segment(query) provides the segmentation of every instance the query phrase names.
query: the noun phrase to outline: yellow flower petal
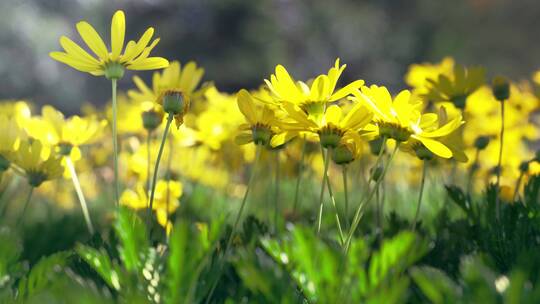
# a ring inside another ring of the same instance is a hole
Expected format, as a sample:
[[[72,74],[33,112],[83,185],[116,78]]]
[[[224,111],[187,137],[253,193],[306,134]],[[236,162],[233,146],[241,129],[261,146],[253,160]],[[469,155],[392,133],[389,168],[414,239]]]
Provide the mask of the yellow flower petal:
[[[63,52],[53,52],[49,53],[50,57],[58,61],[68,65],[72,67],[77,70],[84,72],[91,72],[96,70],[95,66],[82,63],[73,57]]]
[[[130,70],[146,70],[159,69],[167,67],[169,63],[167,59],[160,57],[149,57],[151,58],[146,58],[133,64],[128,65],[127,68]]]
[[[118,10],[113,16],[111,24],[111,51],[112,59],[115,60],[118,58],[121,53],[124,44],[125,30],[125,16],[122,10]]]
[[[60,39],[60,43],[61,45],[64,49],[66,53],[75,58],[86,64],[99,66],[99,61],[94,58],[78,45],[66,36],[62,36]]]
[[[248,91],[243,89],[244,90],[239,91],[237,95],[237,100],[238,106],[240,110],[243,114],[248,122],[253,125],[257,123],[257,116],[254,107],[252,98]]]
[[[104,60],[107,59],[109,54],[106,46],[102,39],[94,28],[88,23],[84,21],[80,21],[82,22],[77,23],[76,27],[80,35],[83,40],[94,53],[100,58]]]
[[[451,150],[443,144],[440,142],[432,139],[420,137],[412,136],[413,137],[422,142],[423,145],[429,150],[436,155],[443,158],[451,158],[453,154]]]
[[[137,43],[135,44],[128,43],[129,48],[127,46],[125,52],[121,59],[121,62],[128,62],[140,55],[148,44],[152,37],[155,30],[151,27],[149,27],[141,37]],[[133,45],[132,47],[130,46],[129,45]]]

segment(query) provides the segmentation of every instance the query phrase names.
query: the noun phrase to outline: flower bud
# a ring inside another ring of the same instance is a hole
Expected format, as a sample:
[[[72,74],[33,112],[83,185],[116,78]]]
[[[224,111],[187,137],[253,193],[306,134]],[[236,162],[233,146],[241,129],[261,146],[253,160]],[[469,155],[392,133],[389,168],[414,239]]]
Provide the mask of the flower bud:
[[[497,100],[503,102],[501,101],[507,100],[510,96],[510,85],[508,80],[504,77],[500,76],[496,76],[493,80],[492,85],[492,91],[494,96]]]
[[[380,166],[375,167],[370,170],[371,172],[371,176],[372,180],[376,182],[381,178],[382,178],[383,171],[383,167],[379,165]]]
[[[163,119],[163,115],[159,112],[154,110],[143,111],[142,116],[143,126],[146,130],[151,131],[155,130],[161,123]]]
[[[171,114],[177,115],[186,113],[188,109],[188,103],[184,95],[181,91],[177,90],[170,90],[164,92],[161,98],[161,103],[165,112]]]
[[[341,144],[334,149],[332,157],[335,163],[339,165],[343,165],[351,163],[354,159],[354,155],[347,145]]]
[[[529,169],[529,161],[524,161],[520,164],[519,169],[522,172],[527,172]]]
[[[475,149],[481,150],[485,149],[489,143],[490,139],[488,136],[480,136],[478,137],[477,137],[474,143],[474,146],[477,148]]]

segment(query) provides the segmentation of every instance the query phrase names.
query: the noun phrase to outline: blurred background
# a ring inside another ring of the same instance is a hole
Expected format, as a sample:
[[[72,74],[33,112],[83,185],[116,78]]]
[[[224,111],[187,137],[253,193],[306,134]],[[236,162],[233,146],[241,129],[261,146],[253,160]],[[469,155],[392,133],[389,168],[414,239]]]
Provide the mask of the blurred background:
[[[87,19],[101,34],[106,42],[109,38],[110,19],[116,9],[124,9],[127,20],[127,39],[137,39],[147,27],[153,26],[162,40],[152,54],[182,61],[195,60],[206,69],[205,80],[213,80],[220,90],[234,92],[241,88],[255,88],[273,71],[276,64],[284,64],[295,77],[302,79],[328,70],[337,56],[348,65],[342,81],[363,78],[369,83],[385,84],[395,89],[404,87],[403,76],[410,63],[441,60],[444,56],[454,56],[459,63],[484,65],[490,74],[503,74],[515,79],[528,78],[540,65],[540,40],[538,36],[540,25],[540,6],[537,0],[462,0],[444,1],[422,0],[374,0],[370,1],[334,0],[169,0],[1,0],[0,8],[0,99],[28,99],[39,105],[49,103],[68,113],[77,113],[82,102],[90,102],[97,105],[105,103],[110,95],[110,83],[101,78],[78,72],[50,59],[47,53],[60,49],[58,38],[65,34],[78,42],[82,41],[75,30],[75,22]],[[133,86],[129,72],[119,85],[125,90]],[[141,72],[141,77],[149,79],[151,72]]]

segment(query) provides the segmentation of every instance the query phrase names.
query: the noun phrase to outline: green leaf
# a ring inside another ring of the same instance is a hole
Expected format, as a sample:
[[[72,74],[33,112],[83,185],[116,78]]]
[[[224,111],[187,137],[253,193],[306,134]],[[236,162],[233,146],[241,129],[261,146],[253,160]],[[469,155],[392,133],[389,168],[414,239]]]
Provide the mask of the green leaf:
[[[146,227],[142,220],[131,210],[127,208],[121,208],[118,213],[118,218],[115,225],[115,230],[120,240],[121,244],[118,250],[123,263],[127,270],[134,272],[142,270],[143,263],[142,258],[142,253],[147,252],[149,247]]]
[[[431,302],[436,304],[443,303],[456,303],[460,293],[459,286],[455,283],[441,270],[427,266],[420,267],[415,267],[409,271],[414,281],[419,287],[423,293],[429,300]]]
[[[98,250],[91,247],[84,245],[80,244],[76,246],[76,251],[80,257],[88,263],[101,277],[107,284],[110,287],[117,291],[121,289],[121,274],[118,268],[110,259],[110,258],[104,250]]]
[[[61,272],[68,262],[69,257],[71,257],[73,253],[70,251],[63,251],[43,258],[36,264],[32,268],[27,276],[19,282],[19,296],[23,298],[33,294],[46,288],[59,272]]]

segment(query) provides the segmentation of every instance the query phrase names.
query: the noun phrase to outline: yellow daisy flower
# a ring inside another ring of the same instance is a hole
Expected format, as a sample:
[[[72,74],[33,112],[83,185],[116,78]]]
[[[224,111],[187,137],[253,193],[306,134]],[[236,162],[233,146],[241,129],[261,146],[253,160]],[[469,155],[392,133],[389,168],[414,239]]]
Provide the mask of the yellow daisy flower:
[[[321,145],[326,148],[329,147],[336,148],[343,138],[360,138],[359,131],[365,127],[371,120],[374,114],[366,107],[360,103],[356,103],[352,109],[345,115],[340,107],[336,105],[330,105],[322,115],[316,116],[309,115],[299,107],[291,103],[286,102],[282,105],[290,117],[295,122],[291,123],[283,124],[283,129],[294,134],[303,131],[318,135]],[[284,133],[276,136],[272,140],[272,145],[275,146],[282,144],[294,136],[288,133]]]
[[[97,76],[105,75],[109,79],[118,79],[123,76],[125,68],[132,70],[148,70],[164,68],[168,66],[168,61],[160,57],[149,57],[150,51],[159,43],[159,38],[155,39],[150,43],[152,37],[154,32],[154,28],[148,28],[137,42],[132,40],[127,43],[124,50],[125,32],[125,16],[123,11],[119,10],[113,16],[111,24],[111,40],[110,51],[100,36],[92,26],[87,21],[81,21],[75,26],[81,37],[88,47],[97,57],[92,56],[86,51],[66,36],[60,37],[60,43],[65,52],[51,52],[50,55],[53,59],[66,64],[77,70]]]
[[[153,73],[152,83],[151,87],[147,86],[141,78],[134,75],[133,80],[138,90],[128,90],[128,96],[134,100],[140,102],[157,102],[159,98],[164,91],[176,89],[181,91],[192,99],[199,96],[205,90],[197,90],[198,87],[204,74],[204,69],[200,67],[193,61],[188,62],[183,68],[179,61],[172,61],[168,67],[164,69],[161,73],[157,72]]]
[[[28,179],[28,183],[33,187],[39,187],[43,182],[60,177],[64,171],[64,169],[61,164],[61,158],[54,153],[44,148],[42,144],[39,140],[33,140],[32,143],[25,141],[22,142],[16,155],[14,162],[24,173]]]
[[[452,75],[447,75],[441,74],[435,79],[428,79],[428,85],[427,83],[428,92],[423,95],[427,100],[435,102],[452,102],[457,107],[461,109],[465,108],[468,96],[474,92],[484,84],[485,80],[485,72],[483,68],[479,67],[475,67],[467,68],[457,64],[454,68]]]
[[[0,135],[0,173],[8,169],[11,161],[14,157],[18,147],[20,140],[25,137],[24,133],[19,127],[14,118],[11,118],[5,115],[0,114],[0,129],[2,132]]]
[[[79,147],[86,144],[92,143],[102,132],[107,123],[105,120],[99,120],[94,117],[89,117],[83,118],[76,115],[66,119],[62,113],[51,106],[46,105],[42,109],[42,113],[41,117],[34,117],[26,124],[25,128],[31,137],[38,139],[49,146],[57,147],[61,155],[69,155],[74,161],[80,159],[81,155]]]
[[[267,104],[259,105],[254,98],[248,91],[243,89],[238,93],[237,97],[238,107],[246,119],[247,123],[240,126],[241,133],[235,139],[236,143],[241,145],[253,142],[258,145],[262,145],[264,146],[270,143],[271,137],[280,132],[278,127],[279,123],[274,113]]]
[[[384,87],[380,87],[373,85],[370,87],[363,87],[361,91],[354,92],[355,97],[353,99],[366,104],[375,114],[374,120],[380,136],[393,139],[399,142],[414,144],[415,140],[422,144],[418,147],[424,147],[436,155],[443,158],[449,158],[453,156],[452,151],[439,140],[451,133],[464,123],[460,115],[444,125],[439,125],[439,119],[437,114],[433,113],[421,114],[422,102],[414,97],[408,90],[403,90],[393,99],[388,90]]]
[[[339,100],[346,97],[364,84],[364,80],[357,80],[336,91],[337,83],[346,65],[340,65],[339,58],[335,60],[335,66],[331,68],[326,75],[320,75],[316,77],[310,85],[300,81],[296,82],[282,65],[278,65],[275,70],[275,74],[271,75],[270,80],[265,81],[275,100],[279,103],[284,102],[288,102],[298,106],[308,113],[315,115],[319,115],[323,113],[327,103]]]

